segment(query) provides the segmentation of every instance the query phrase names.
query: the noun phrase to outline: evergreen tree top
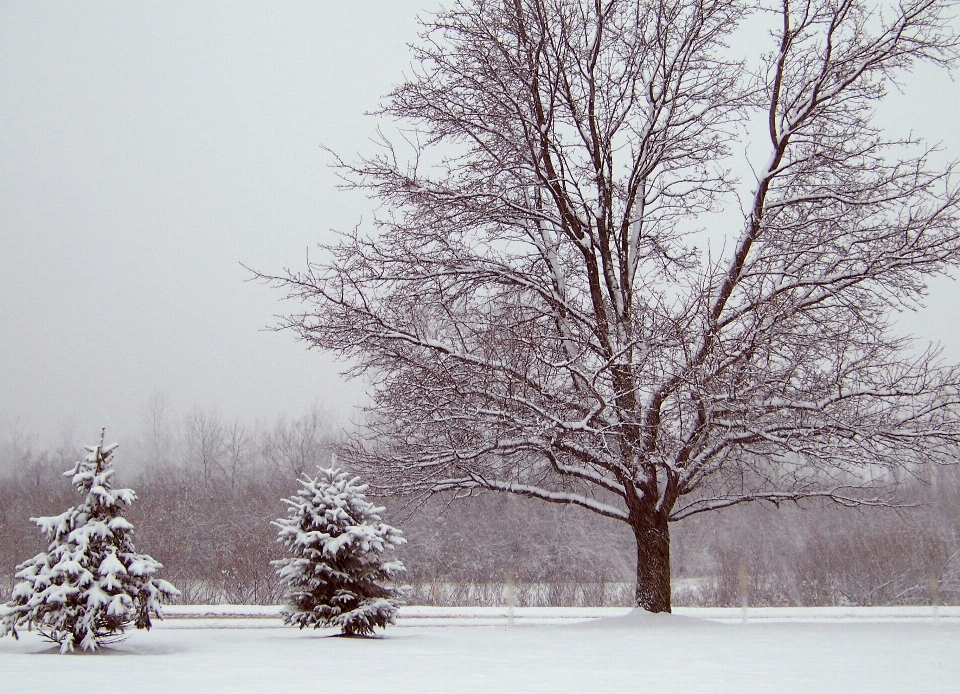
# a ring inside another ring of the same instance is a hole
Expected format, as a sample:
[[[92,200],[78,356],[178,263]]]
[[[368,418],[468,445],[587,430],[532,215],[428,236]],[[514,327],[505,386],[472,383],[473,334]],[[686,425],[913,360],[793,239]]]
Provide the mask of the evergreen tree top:
[[[73,468],[64,472],[64,476],[72,476],[72,484],[81,492],[89,490],[96,486],[103,486],[109,488],[111,479],[114,473],[112,466],[112,458],[119,444],[104,445],[105,429],[102,429],[99,445],[83,447],[88,451],[88,455],[76,462]]]
[[[305,475],[299,480],[301,490],[291,499],[283,499],[292,509],[297,508],[304,509],[308,507],[315,511],[317,521],[324,521],[339,525],[350,522],[379,521],[379,514],[384,509],[376,507],[364,498],[367,485],[359,483],[359,477],[350,478],[343,470],[332,467],[328,469],[318,468],[318,477],[312,478]]]

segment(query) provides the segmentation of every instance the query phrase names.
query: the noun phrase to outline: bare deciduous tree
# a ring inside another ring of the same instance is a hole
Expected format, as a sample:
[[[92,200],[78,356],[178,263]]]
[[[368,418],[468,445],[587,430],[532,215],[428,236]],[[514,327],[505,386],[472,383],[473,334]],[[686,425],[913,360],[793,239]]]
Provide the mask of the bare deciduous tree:
[[[235,486],[242,477],[245,470],[252,462],[255,445],[255,440],[244,424],[238,420],[224,427],[224,444],[226,467],[231,486]]]
[[[204,480],[227,475],[228,453],[227,435],[223,421],[215,408],[205,411],[196,407],[186,418],[181,446],[181,454],[187,466],[196,466],[202,473]]]
[[[154,467],[164,466],[170,464],[172,458],[173,440],[170,403],[166,392],[159,388],[154,388],[151,392],[142,412],[141,454],[144,458],[141,462]]]
[[[265,434],[262,444],[262,455],[278,469],[283,471],[294,479],[312,471],[318,466],[330,464],[330,454],[336,438],[336,432],[333,420],[329,412],[316,403],[307,413],[296,419],[279,418],[271,431]]]
[[[577,505],[630,524],[637,543],[637,605],[651,611],[670,611],[670,521],[750,501],[784,502],[817,499],[846,505],[889,504],[890,469],[919,469],[931,455],[957,443],[960,374],[929,351],[918,356],[890,327],[890,310],[917,305],[931,275],[948,272],[960,261],[959,195],[951,167],[934,171],[920,142],[887,138],[873,122],[874,109],[892,83],[918,61],[954,66],[957,45],[943,0],[906,0],[886,7],[859,0],[790,0],[758,11],[777,16],[769,51],[751,64],[733,64],[723,44],[749,11],[737,0],[462,0],[428,21],[413,77],[390,94],[384,113],[412,125],[413,164],[407,164],[386,140],[384,154],[340,167],[349,184],[370,193],[385,209],[372,233],[346,233],[321,262],[271,280],[307,306],[284,322],[310,344],[341,354],[373,382],[370,426],[349,452],[355,462],[375,466],[379,480],[395,490],[416,493],[486,489]],[[731,144],[748,137],[738,124],[759,114],[765,126],[750,148],[766,150],[752,191],[739,199],[743,224],[707,230],[724,242],[720,253],[695,249],[697,224],[716,224],[709,210],[737,208],[738,187],[726,170]]]

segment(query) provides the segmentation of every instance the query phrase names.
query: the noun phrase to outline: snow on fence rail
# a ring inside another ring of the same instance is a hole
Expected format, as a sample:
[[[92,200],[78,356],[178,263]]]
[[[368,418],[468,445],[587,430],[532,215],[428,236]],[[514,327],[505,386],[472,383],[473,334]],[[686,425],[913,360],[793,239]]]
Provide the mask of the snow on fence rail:
[[[432,626],[484,626],[568,624],[602,618],[623,616],[630,612],[629,608],[613,607],[472,607],[408,606],[400,609],[397,616],[397,627]],[[745,613],[748,623],[803,622],[932,622],[939,621],[960,622],[960,606],[924,607],[920,606],[878,607],[768,607],[748,608]],[[165,621],[157,625],[169,628],[273,628],[279,626],[281,606],[233,605],[181,605],[165,607],[164,611]],[[725,623],[743,622],[743,608],[681,608],[674,608],[674,614]]]

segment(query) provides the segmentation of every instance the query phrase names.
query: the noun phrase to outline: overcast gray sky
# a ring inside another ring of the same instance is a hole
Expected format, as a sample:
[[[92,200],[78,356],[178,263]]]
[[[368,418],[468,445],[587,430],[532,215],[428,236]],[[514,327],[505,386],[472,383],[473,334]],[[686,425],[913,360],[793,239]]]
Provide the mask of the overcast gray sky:
[[[0,2],[0,424],[14,422],[52,444],[67,430],[81,443],[93,440],[101,423],[109,427],[111,439],[135,436],[145,403],[156,388],[164,389],[176,413],[214,406],[227,418],[272,420],[281,412],[296,416],[317,400],[342,413],[362,398],[362,385],[343,383],[331,358],[306,351],[290,334],[261,331],[281,309],[276,292],[246,280],[241,262],[266,271],[303,267],[306,249],[326,237],[330,228],[347,229],[370,216],[370,203],[337,190],[321,142],[348,157],[368,147],[377,121],[364,116],[409,69],[408,42],[416,41],[416,13],[435,4],[426,0],[326,1],[302,3],[116,2]],[[949,153],[960,158],[958,86],[941,73],[922,71],[883,110],[884,123],[943,142]],[[952,281],[936,282],[928,310],[903,322],[907,330],[944,343],[950,360],[960,361],[956,340],[960,301]]]
[[[406,43],[415,39],[421,1],[258,3],[156,2],[0,3],[0,416],[47,437],[72,427],[82,442],[93,437],[102,422],[121,438],[134,426],[153,388],[164,388],[175,410],[216,405],[224,416],[271,420],[282,411],[296,416],[318,398],[333,407],[358,401],[360,387],[344,387],[331,360],[296,343],[291,335],[260,331],[280,309],[276,293],[246,279],[241,262],[267,270],[302,266],[306,250],[333,228],[351,228],[365,212],[364,200],[337,192],[320,143],[350,154],[364,147],[376,124],[364,116],[401,77],[410,60]]]

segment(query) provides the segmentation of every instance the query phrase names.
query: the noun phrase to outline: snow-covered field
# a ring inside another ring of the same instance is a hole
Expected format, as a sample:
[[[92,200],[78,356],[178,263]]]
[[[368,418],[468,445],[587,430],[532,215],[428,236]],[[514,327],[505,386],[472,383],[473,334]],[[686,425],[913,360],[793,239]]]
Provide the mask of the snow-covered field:
[[[504,608],[405,608],[397,624],[373,639],[334,638],[329,631],[302,631],[281,626],[274,609],[219,606],[169,608],[168,617],[149,632],[133,632],[129,639],[101,653],[61,656],[33,633],[0,640],[0,693],[17,694],[81,691],[151,693],[236,692],[277,693],[502,692],[654,692],[658,694],[710,692],[834,692],[848,694],[859,692],[960,692],[960,608],[904,608],[754,609],[743,624],[741,610],[678,610],[679,615],[654,616],[617,609],[516,608],[512,615]]]

